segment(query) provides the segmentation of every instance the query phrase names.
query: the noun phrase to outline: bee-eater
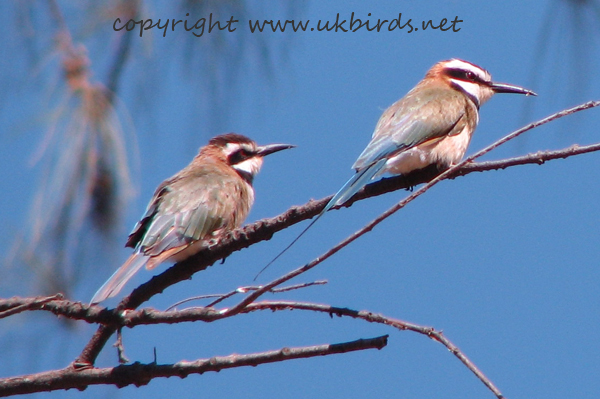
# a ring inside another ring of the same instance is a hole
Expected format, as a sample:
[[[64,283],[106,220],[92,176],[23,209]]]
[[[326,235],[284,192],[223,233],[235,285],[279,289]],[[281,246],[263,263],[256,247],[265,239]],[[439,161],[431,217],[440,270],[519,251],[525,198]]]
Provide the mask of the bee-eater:
[[[242,135],[231,133],[212,138],[207,145],[201,148],[198,154],[188,166],[158,186],[142,218],[135,226],[127,241],[126,246],[134,248],[134,252],[127,260],[96,293],[90,303],[98,303],[117,294],[134,274],[143,266],[150,270],[165,261],[179,262],[198,252],[212,239],[241,225],[247,216],[254,202],[254,190],[252,184],[254,178],[261,168],[264,156],[295,146],[286,144],[275,144],[260,146],[250,139]]]
[[[326,212],[334,206],[341,206],[367,184],[387,172],[393,174],[407,174],[434,164],[443,170],[457,163],[463,158],[479,120],[479,108],[496,93],[515,93],[536,96],[534,92],[517,86],[493,82],[489,73],[485,69],[458,58],[439,62],[432,67],[421,81],[401,99],[389,107],[382,115],[377,124],[371,140],[352,167],[357,172],[334,196],[320,213],[269,265],[289,248]]]

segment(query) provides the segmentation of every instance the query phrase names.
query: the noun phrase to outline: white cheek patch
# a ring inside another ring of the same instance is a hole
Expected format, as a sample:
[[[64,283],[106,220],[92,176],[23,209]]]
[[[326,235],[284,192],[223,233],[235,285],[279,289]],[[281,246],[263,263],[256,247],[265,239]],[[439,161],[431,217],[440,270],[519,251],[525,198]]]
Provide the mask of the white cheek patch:
[[[258,157],[253,157],[248,159],[237,164],[233,165],[233,168],[244,173],[248,173],[252,176],[254,176],[259,172],[262,165],[262,158]]]
[[[479,84],[456,79],[450,79],[452,83],[457,85],[461,87],[463,91],[470,95],[479,99],[480,97],[481,92],[481,88]]]
[[[481,104],[481,87],[479,84],[456,79],[449,79],[453,84],[459,86],[476,104],[478,108]]]

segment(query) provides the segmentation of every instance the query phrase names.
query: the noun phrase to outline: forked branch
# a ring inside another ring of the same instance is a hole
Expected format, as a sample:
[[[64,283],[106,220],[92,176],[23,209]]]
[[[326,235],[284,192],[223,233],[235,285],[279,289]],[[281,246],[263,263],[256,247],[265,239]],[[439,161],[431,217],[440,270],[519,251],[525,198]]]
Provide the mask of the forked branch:
[[[72,387],[83,389],[90,384],[85,381],[89,373],[97,372],[121,370],[126,374],[135,371],[135,367],[154,370],[162,366],[137,364],[109,369],[93,369],[93,363],[111,335],[120,327],[141,324],[151,324],[166,316],[172,317],[158,321],[163,323],[199,320],[210,321],[265,308],[301,306],[283,302],[255,302],[265,293],[316,266],[373,228],[383,220],[404,207],[444,179],[451,179],[471,173],[498,169],[527,164],[541,164],[548,161],[600,150],[600,143],[587,146],[573,146],[561,150],[540,152],[520,157],[491,162],[473,163],[474,160],[506,142],[534,128],[564,116],[600,105],[599,101],[591,102],[557,113],[509,134],[488,147],[442,173],[430,168],[406,177],[402,176],[383,180],[369,185],[344,206],[349,206],[355,201],[423,183],[427,183],[365,226],[314,260],[265,285],[253,288],[245,298],[231,308],[217,311],[212,308],[204,308],[172,312],[156,312],[148,310],[122,312],[126,309],[135,309],[150,298],[173,284],[189,278],[195,273],[204,269],[233,252],[270,238],[275,233],[303,220],[311,218],[318,214],[330,198],[310,202],[300,207],[293,207],[276,218],[262,220],[229,233],[198,254],[175,265],[136,289],[113,310],[71,302],[52,297],[44,298],[13,298],[0,301],[0,317],[5,317],[28,310],[48,310],[58,315],[102,324],[72,366],[66,369],[29,376],[27,387],[23,393],[47,390],[34,385],[55,373],[61,373],[62,380],[76,379]],[[379,317],[381,321],[401,329],[417,330],[444,344],[492,390],[497,397],[503,397],[500,393],[455,346],[440,333],[426,327],[409,328],[410,323],[400,322],[395,325],[382,316],[374,317],[371,313],[362,317],[360,312],[328,307],[327,312],[361,318],[373,322]],[[18,384],[24,377],[0,380],[0,389],[7,384]],[[128,383],[143,384],[150,380],[137,380]],[[315,305],[310,303],[311,310],[317,310]],[[85,375],[82,381],[76,375]],[[104,383],[118,383],[112,380]],[[61,386],[52,389],[66,389]]]

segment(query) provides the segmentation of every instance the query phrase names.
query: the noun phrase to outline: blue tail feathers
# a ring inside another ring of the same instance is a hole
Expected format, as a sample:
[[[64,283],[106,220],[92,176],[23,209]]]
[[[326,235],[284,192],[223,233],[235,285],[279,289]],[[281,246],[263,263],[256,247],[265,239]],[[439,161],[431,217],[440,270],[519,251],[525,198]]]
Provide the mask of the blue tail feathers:
[[[334,206],[341,206],[346,202],[366,185],[380,172],[387,161],[387,159],[381,159],[368,167],[358,172],[348,180],[345,184],[334,196],[325,207],[321,213],[322,214],[326,212]]]

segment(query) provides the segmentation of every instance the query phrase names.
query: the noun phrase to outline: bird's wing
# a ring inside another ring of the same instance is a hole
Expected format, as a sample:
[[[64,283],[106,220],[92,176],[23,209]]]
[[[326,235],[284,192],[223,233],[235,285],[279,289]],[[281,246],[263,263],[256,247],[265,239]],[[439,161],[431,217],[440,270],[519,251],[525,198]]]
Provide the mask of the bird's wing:
[[[253,196],[250,188],[233,172],[225,173],[214,165],[208,164],[201,167],[192,164],[174,177],[163,182],[157,189],[142,218],[136,225],[127,242],[127,246],[135,247],[135,251],[129,258],[94,295],[91,303],[97,303],[116,295],[133,275],[144,265],[150,268],[186,248],[195,241],[206,239],[223,230],[228,230],[239,226],[247,215],[252,204]]]
[[[460,93],[436,88],[414,90],[410,92],[403,98],[388,108],[381,117],[375,129],[372,139],[352,167],[358,171],[365,169],[382,159],[386,159],[396,154],[428,141],[459,133],[466,123],[464,116],[466,99]]]
[[[189,245],[192,242],[208,238],[218,231],[231,229],[239,226],[248,214],[249,206],[239,206],[248,194],[245,184],[237,176],[214,173],[209,166],[165,181],[157,190],[143,218],[136,226],[128,241],[129,245],[133,244],[137,251],[147,256],[155,257],[168,250]]]
[[[168,184],[170,180],[167,180],[159,185],[150,201],[142,218],[137,222],[129,236],[125,246],[127,247],[136,248],[143,238],[151,224],[158,211],[158,208],[163,196],[168,193]]]

